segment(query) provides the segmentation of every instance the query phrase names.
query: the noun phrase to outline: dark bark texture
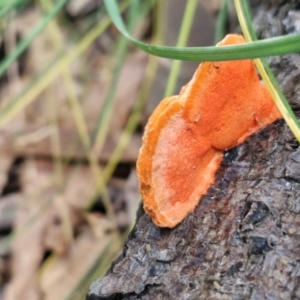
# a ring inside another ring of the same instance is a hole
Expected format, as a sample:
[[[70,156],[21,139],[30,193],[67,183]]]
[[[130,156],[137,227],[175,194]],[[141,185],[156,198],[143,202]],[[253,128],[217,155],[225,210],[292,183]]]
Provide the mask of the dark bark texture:
[[[134,228],[119,258],[115,261],[105,277],[91,284],[89,299],[300,299],[300,146],[283,120],[280,120],[248,138],[242,145],[226,153],[223,163],[216,176],[216,183],[212,186],[196,208],[182,223],[173,229],[162,229],[154,225],[148,215],[141,212]],[[256,29],[262,39],[292,33],[300,32],[300,1],[253,1],[253,15]],[[298,53],[270,59],[270,63],[296,115],[300,116],[300,57]]]

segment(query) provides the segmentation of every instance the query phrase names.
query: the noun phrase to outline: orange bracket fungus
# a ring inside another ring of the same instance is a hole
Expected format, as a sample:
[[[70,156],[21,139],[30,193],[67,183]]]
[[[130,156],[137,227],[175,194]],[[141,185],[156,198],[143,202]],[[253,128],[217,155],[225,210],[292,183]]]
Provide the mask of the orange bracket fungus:
[[[161,227],[173,227],[179,223],[192,211],[215,180],[215,174],[222,161],[224,151],[241,144],[247,137],[263,127],[281,117],[267,89],[260,81],[252,60],[240,60],[237,61],[207,62],[201,63],[190,82],[182,88],[180,94],[164,99],[158,106],[149,119],[143,138],[143,143],[137,163],[137,171],[145,210],[151,217],[154,223]],[[239,35],[228,35],[217,46],[245,43],[244,38]]]

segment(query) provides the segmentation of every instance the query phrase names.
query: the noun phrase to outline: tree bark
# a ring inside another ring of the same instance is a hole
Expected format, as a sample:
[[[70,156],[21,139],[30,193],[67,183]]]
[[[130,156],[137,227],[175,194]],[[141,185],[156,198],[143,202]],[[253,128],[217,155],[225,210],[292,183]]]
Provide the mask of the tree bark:
[[[300,146],[282,119],[275,123],[251,136],[240,146],[227,152],[222,165],[216,175],[216,183],[212,186],[196,208],[181,224],[172,229],[162,229],[154,225],[149,217],[141,211],[134,228],[119,258],[115,261],[105,277],[92,284],[88,299],[300,299]],[[272,1],[252,1],[255,26],[260,38],[264,38],[300,32],[300,1]],[[300,54],[293,54],[269,59],[271,66],[296,115],[300,116]]]

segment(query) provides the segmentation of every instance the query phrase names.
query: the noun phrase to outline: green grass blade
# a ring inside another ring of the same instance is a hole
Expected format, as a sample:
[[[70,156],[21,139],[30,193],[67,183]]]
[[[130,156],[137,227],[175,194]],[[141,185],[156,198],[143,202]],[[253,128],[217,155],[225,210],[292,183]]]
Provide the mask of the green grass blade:
[[[124,24],[121,17],[115,0],[104,0],[107,11],[115,25],[121,32],[128,39],[139,48],[150,54],[162,57],[181,60],[208,61],[237,60],[239,59],[263,57],[277,55],[281,55],[300,51],[300,34],[296,34],[273,38],[234,46],[214,47],[171,47],[159,46],[143,43],[131,37]]]
[[[60,0],[55,3],[55,4],[49,13],[45,15],[45,16],[36,26],[30,33],[30,34],[23,39],[17,46],[13,52],[7,55],[5,59],[0,63],[0,75],[1,77],[4,73],[10,66],[28,47],[32,42],[45,28],[54,16],[58,13],[59,13],[62,8],[68,1],[69,0]]]
[[[218,16],[216,27],[216,30],[214,40],[214,44],[216,44],[222,40],[225,35],[225,29],[227,20],[228,12],[228,5],[227,0],[223,0],[222,2]]]
[[[300,125],[287,100],[282,92],[276,79],[273,73],[269,67],[267,61],[264,59],[255,59],[254,61],[258,70],[266,85],[269,91],[272,96],[274,101],[286,122],[296,138],[300,143]],[[247,1],[235,0],[235,4],[240,24],[246,40],[250,42],[257,39],[257,37],[252,24],[250,13],[250,9]]]
[[[4,8],[3,7],[5,8],[13,6],[15,6],[21,2],[23,1],[21,0],[0,0],[0,8]]]
[[[132,111],[120,138],[118,144],[112,153],[106,166],[103,172],[104,181],[107,182],[111,177],[124,152],[128,146],[131,140],[131,138],[140,120],[141,115],[149,94],[153,86],[153,82],[155,77],[157,73],[158,65],[158,58],[154,56],[150,56],[148,61],[145,73],[145,79],[140,89],[139,88],[139,93],[133,107]],[[160,1],[156,2],[155,11],[156,20],[154,21],[154,25],[152,39],[153,42],[159,42],[163,40],[163,20],[164,16],[162,12],[162,5]]]
[[[19,0],[12,1],[8,2],[7,0],[1,3],[0,1],[0,19],[8,15],[11,10],[18,8],[19,5],[27,2],[29,1]]]
[[[196,0],[191,0],[187,2],[186,7],[183,18],[182,24],[177,43],[177,46],[185,46],[188,40],[189,35],[192,24],[194,19],[194,15],[197,7],[198,1]],[[174,94],[174,92],[179,73],[182,62],[183,61],[178,60],[174,61],[173,61],[167,85],[165,92],[165,97],[169,96]]]
[[[110,120],[112,115],[112,109],[115,102],[115,96],[117,89],[117,85],[119,81],[122,68],[124,64],[129,44],[128,40],[123,36],[121,35],[117,44],[117,52],[115,56],[117,57],[116,63],[116,67],[113,73],[112,81],[99,118],[96,130],[94,146],[93,145],[94,152],[98,153],[100,152],[105,141],[110,124]],[[131,29],[137,21],[139,19],[146,15],[153,4],[152,2],[144,3],[143,7],[140,7],[136,4],[139,2],[134,1],[130,7],[129,16],[129,28]]]

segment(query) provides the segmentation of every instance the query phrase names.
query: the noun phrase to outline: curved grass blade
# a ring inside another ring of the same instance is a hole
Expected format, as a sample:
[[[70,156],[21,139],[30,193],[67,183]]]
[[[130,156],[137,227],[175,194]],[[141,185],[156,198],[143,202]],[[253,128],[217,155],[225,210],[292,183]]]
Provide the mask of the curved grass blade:
[[[255,59],[254,61],[258,70],[266,85],[269,91],[272,96],[274,101],[286,122],[296,138],[300,143],[300,125],[295,115],[290,107],[288,102],[281,90],[277,81],[274,76],[265,59]],[[250,15],[250,10],[247,1],[234,0],[239,20],[243,33],[245,37],[246,41],[250,42],[257,39],[255,32],[252,26]]]
[[[300,51],[300,34],[296,34],[273,38],[234,46],[214,47],[170,47],[153,45],[141,42],[133,38],[126,29],[121,17],[115,0],[104,0],[105,5],[109,15],[116,26],[126,38],[128,38],[134,45],[148,53],[154,55],[167,58],[183,60],[206,61],[239,60],[238,59],[254,58],[286,54]]]

